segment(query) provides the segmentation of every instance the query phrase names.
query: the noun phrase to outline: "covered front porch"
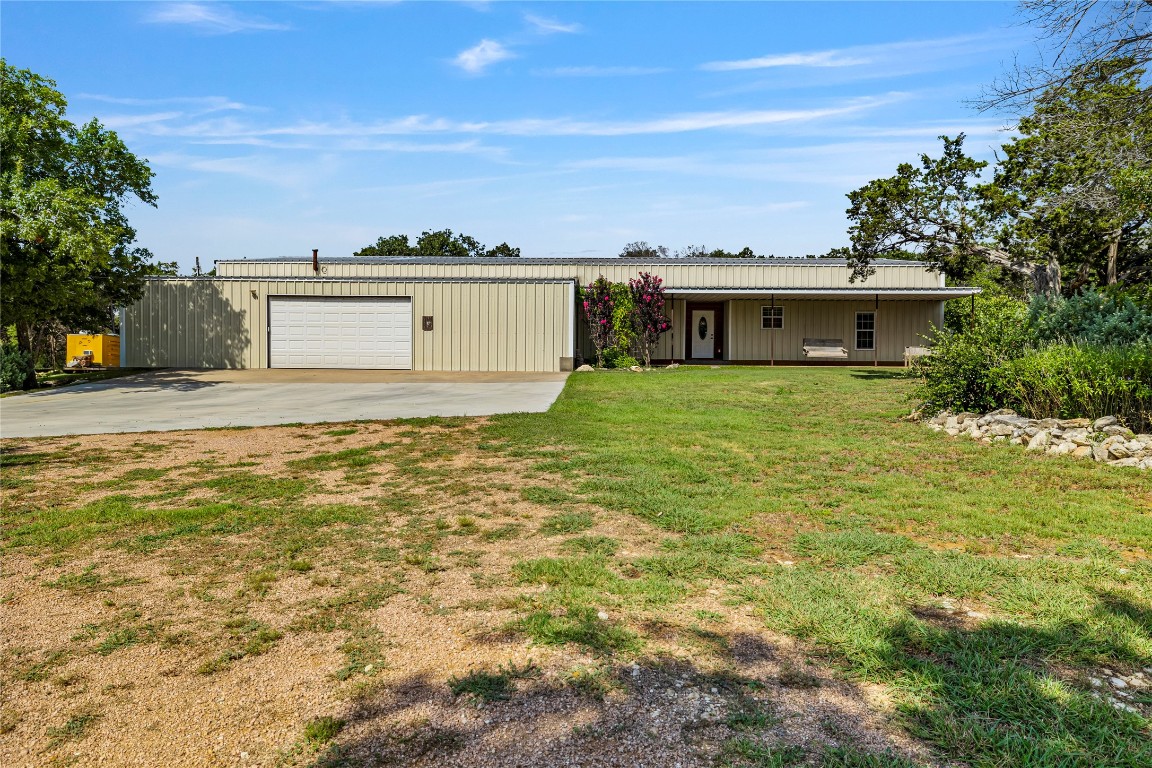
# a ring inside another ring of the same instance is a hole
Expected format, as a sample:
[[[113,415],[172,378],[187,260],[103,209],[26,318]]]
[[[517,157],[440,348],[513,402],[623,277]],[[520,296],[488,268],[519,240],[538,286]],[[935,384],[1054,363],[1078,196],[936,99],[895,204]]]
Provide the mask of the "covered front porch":
[[[662,362],[747,364],[752,365],[798,364],[903,365],[907,348],[927,346],[933,328],[943,327],[944,301],[972,296],[978,288],[941,288],[937,289],[869,291],[860,289],[772,290],[668,289],[673,328],[662,338],[656,355]],[[843,351],[836,354],[812,354],[813,346]]]

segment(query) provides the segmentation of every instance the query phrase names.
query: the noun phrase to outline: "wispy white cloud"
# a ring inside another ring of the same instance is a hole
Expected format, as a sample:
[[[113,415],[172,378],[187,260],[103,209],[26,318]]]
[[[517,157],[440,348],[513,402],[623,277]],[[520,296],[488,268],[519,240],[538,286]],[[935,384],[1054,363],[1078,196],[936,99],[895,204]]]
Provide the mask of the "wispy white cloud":
[[[109,129],[123,132],[146,125],[167,123],[185,116],[182,112],[169,111],[171,112],[156,112],[133,115],[112,115],[101,118],[102,124]]]
[[[468,154],[488,157],[492,159],[502,159],[508,155],[507,148],[487,145],[478,140],[446,142],[385,141],[354,137],[336,140],[326,139],[322,141],[294,140],[282,140],[254,136],[193,139],[188,143],[206,146],[249,146],[280,150],[300,150],[304,151],[424,154]]]
[[[516,54],[497,41],[483,39],[477,45],[463,51],[452,60],[454,64],[466,72],[476,75],[481,74],[491,65],[507,59],[516,58]]]
[[[746,129],[804,123],[858,114],[903,100],[904,94],[892,93],[887,95],[844,100],[824,107],[786,110],[732,110],[683,113],[637,120],[599,121],[580,120],[569,117],[551,118],[529,118],[489,121],[462,121],[424,115],[415,115],[368,123],[349,121],[325,122],[303,122],[287,125],[262,126],[231,117],[189,122],[149,123],[140,127],[153,135],[177,136],[192,139],[213,140],[217,143],[239,142],[255,137],[291,136],[296,137],[362,137],[408,135],[461,134],[536,137],[555,136],[620,136],[685,133],[712,130]]]
[[[617,66],[574,66],[570,67],[560,67],[544,70],[536,70],[532,74],[561,77],[618,77],[641,76],[660,74],[670,72],[671,68],[661,67]]]
[[[203,112],[226,110],[239,110],[251,108],[244,104],[224,97],[211,96],[201,97],[169,97],[148,99],[142,98],[121,97],[99,94],[82,93],[73,98],[77,100],[86,100],[128,106],[144,106],[185,105]]]
[[[530,13],[524,13],[524,20],[532,27],[534,31],[540,34],[555,34],[559,33],[568,34],[580,33],[584,28],[578,23],[567,23]]]
[[[771,184],[805,185],[843,193],[876,178],[890,175],[899,163],[913,161],[920,153],[939,154],[939,144],[935,137],[942,133],[966,132],[971,139],[968,150],[978,158],[986,157],[1004,137],[989,130],[987,121],[975,120],[970,124],[924,124],[906,132],[851,124],[825,128],[809,125],[789,139],[790,145],[751,149],[717,150],[675,154],[642,154],[593,156],[568,161],[561,166],[576,171],[596,171],[600,179],[610,180],[617,177],[611,171],[623,172],[627,178],[646,179],[662,188],[676,188],[677,182],[655,182],[658,176],[678,176],[714,179],[736,179]]]
[[[944,38],[904,41],[856,46],[818,51],[780,53],[745,59],[707,62],[698,67],[706,71],[742,71],[785,67],[838,68],[885,64],[894,61],[918,63],[920,67],[946,59],[1006,48],[1013,38],[1012,34],[996,31],[995,33],[953,36]]]
[[[149,157],[149,162],[158,167],[207,174],[233,176],[256,181],[276,188],[299,191],[307,189],[316,184],[317,180],[328,177],[336,168],[339,161],[332,155],[311,155],[305,163],[285,163],[282,158],[253,155],[225,157],[202,157],[180,152],[158,153]]]
[[[155,5],[144,18],[147,23],[182,25],[194,27],[204,32],[215,34],[227,34],[249,31],[282,31],[290,29],[289,25],[276,22],[260,17],[238,13],[225,4],[218,3],[168,2]]]
[[[707,71],[730,71],[799,66],[812,67],[839,67],[854,66],[869,63],[871,59],[844,55],[842,51],[824,51],[811,53],[788,53],[741,60],[709,62],[701,65],[700,69]]]
[[[152,112],[104,115],[100,118],[105,126],[113,130],[127,131],[147,125],[159,126],[162,132],[168,124],[183,123],[218,112],[256,110],[242,103],[223,97],[212,96],[204,97],[168,97],[151,99],[83,93],[73,99],[81,103],[85,101],[127,107],[154,108]]]

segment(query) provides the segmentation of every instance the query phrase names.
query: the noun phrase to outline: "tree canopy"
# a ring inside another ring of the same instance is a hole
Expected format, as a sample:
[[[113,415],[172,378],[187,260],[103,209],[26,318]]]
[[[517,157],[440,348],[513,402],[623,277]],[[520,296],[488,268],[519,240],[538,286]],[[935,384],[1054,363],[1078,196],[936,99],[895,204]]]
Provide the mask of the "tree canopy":
[[[113,309],[138,299],[145,276],[173,266],[153,264],[151,252],[134,246],[136,233],[127,220],[126,208],[135,200],[154,207],[157,199],[151,185],[153,174],[146,162],[133,155],[116,134],[94,119],[80,126],[66,119],[67,102],[52,80],[12,66],[0,58],[0,279],[4,283],[0,301],[0,325],[15,326],[19,348],[28,352],[31,325],[50,319],[96,328],[109,327]],[[34,384],[34,373],[29,369],[29,381]]]
[[[965,280],[990,264],[1030,282],[1032,292],[1053,295],[1091,283],[1135,283],[1150,279],[1149,187],[1152,183],[1152,118],[1146,110],[1132,117],[1127,108],[1143,73],[1125,60],[1092,64],[1093,75],[1066,86],[1053,87],[1037,98],[1034,111],[1018,123],[1018,135],[1004,145],[990,181],[982,181],[981,172],[990,164],[970,158],[963,151],[964,136],[944,137],[941,157],[921,156],[919,164],[901,163],[893,177],[875,180],[848,194],[851,246],[847,251],[856,279],[869,276],[874,257],[915,255],[954,279]]]
[[[1041,59],[1038,63],[1017,65],[1011,71],[990,86],[979,104],[986,109],[1010,109],[1020,114],[1028,112],[1037,97],[1054,88],[1077,88],[1093,78],[1093,68],[1101,62],[1120,61],[1128,74],[1143,70],[1152,59],[1152,3],[1147,0],[1022,0],[1018,5],[1024,22],[1037,29]],[[1147,110],[1152,104],[1152,93],[1146,87],[1127,95],[1120,106],[1134,114]]]
[[[409,243],[409,236],[401,234],[378,238],[377,242],[355,252],[353,256],[392,257],[515,258],[520,256],[520,249],[511,246],[504,242],[492,248],[487,248],[473,237],[460,233],[455,233],[450,229],[424,231],[414,245]]]

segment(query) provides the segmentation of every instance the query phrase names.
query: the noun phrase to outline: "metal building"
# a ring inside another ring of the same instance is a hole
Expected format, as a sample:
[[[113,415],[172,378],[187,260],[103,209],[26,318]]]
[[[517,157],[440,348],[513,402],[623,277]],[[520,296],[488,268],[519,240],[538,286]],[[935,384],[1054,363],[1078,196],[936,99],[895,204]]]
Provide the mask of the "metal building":
[[[805,362],[805,341],[842,342],[845,363],[900,363],[907,347],[923,346],[932,328],[942,326],[944,301],[973,294],[979,289],[944,286],[943,276],[916,262],[879,260],[870,279],[852,284],[846,261],[829,259],[553,259],[345,258],[328,260],[285,258],[217,261],[217,278],[151,278],[141,299],[122,313],[121,344],[123,364],[135,367],[242,368],[368,368],[437,371],[563,371],[595,357],[578,298],[579,288],[601,276],[620,283],[646,271],[664,279],[672,330],[663,335],[654,356],[663,361],[707,360],[765,364]]]

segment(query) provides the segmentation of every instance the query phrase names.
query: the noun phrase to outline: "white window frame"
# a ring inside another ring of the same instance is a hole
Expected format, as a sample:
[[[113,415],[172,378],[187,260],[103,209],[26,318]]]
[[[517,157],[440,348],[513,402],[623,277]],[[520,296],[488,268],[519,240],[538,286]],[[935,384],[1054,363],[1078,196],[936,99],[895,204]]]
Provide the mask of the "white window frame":
[[[761,305],[761,330],[781,330],[785,327],[783,323],[784,317],[784,310],[783,306]],[[775,324],[765,325],[765,320],[772,320]],[[770,310],[772,314],[765,315],[765,310]]]
[[[860,351],[875,351],[877,342],[876,333],[876,310],[869,310],[867,311],[857,311],[855,315],[854,334],[855,350]],[[870,346],[864,347],[860,346],[860,336],[861,332],[866,332],[871,333],[872,342]],[[865,315],[870,315],[872,327],[869,329],[860,329],[860,318]]]

